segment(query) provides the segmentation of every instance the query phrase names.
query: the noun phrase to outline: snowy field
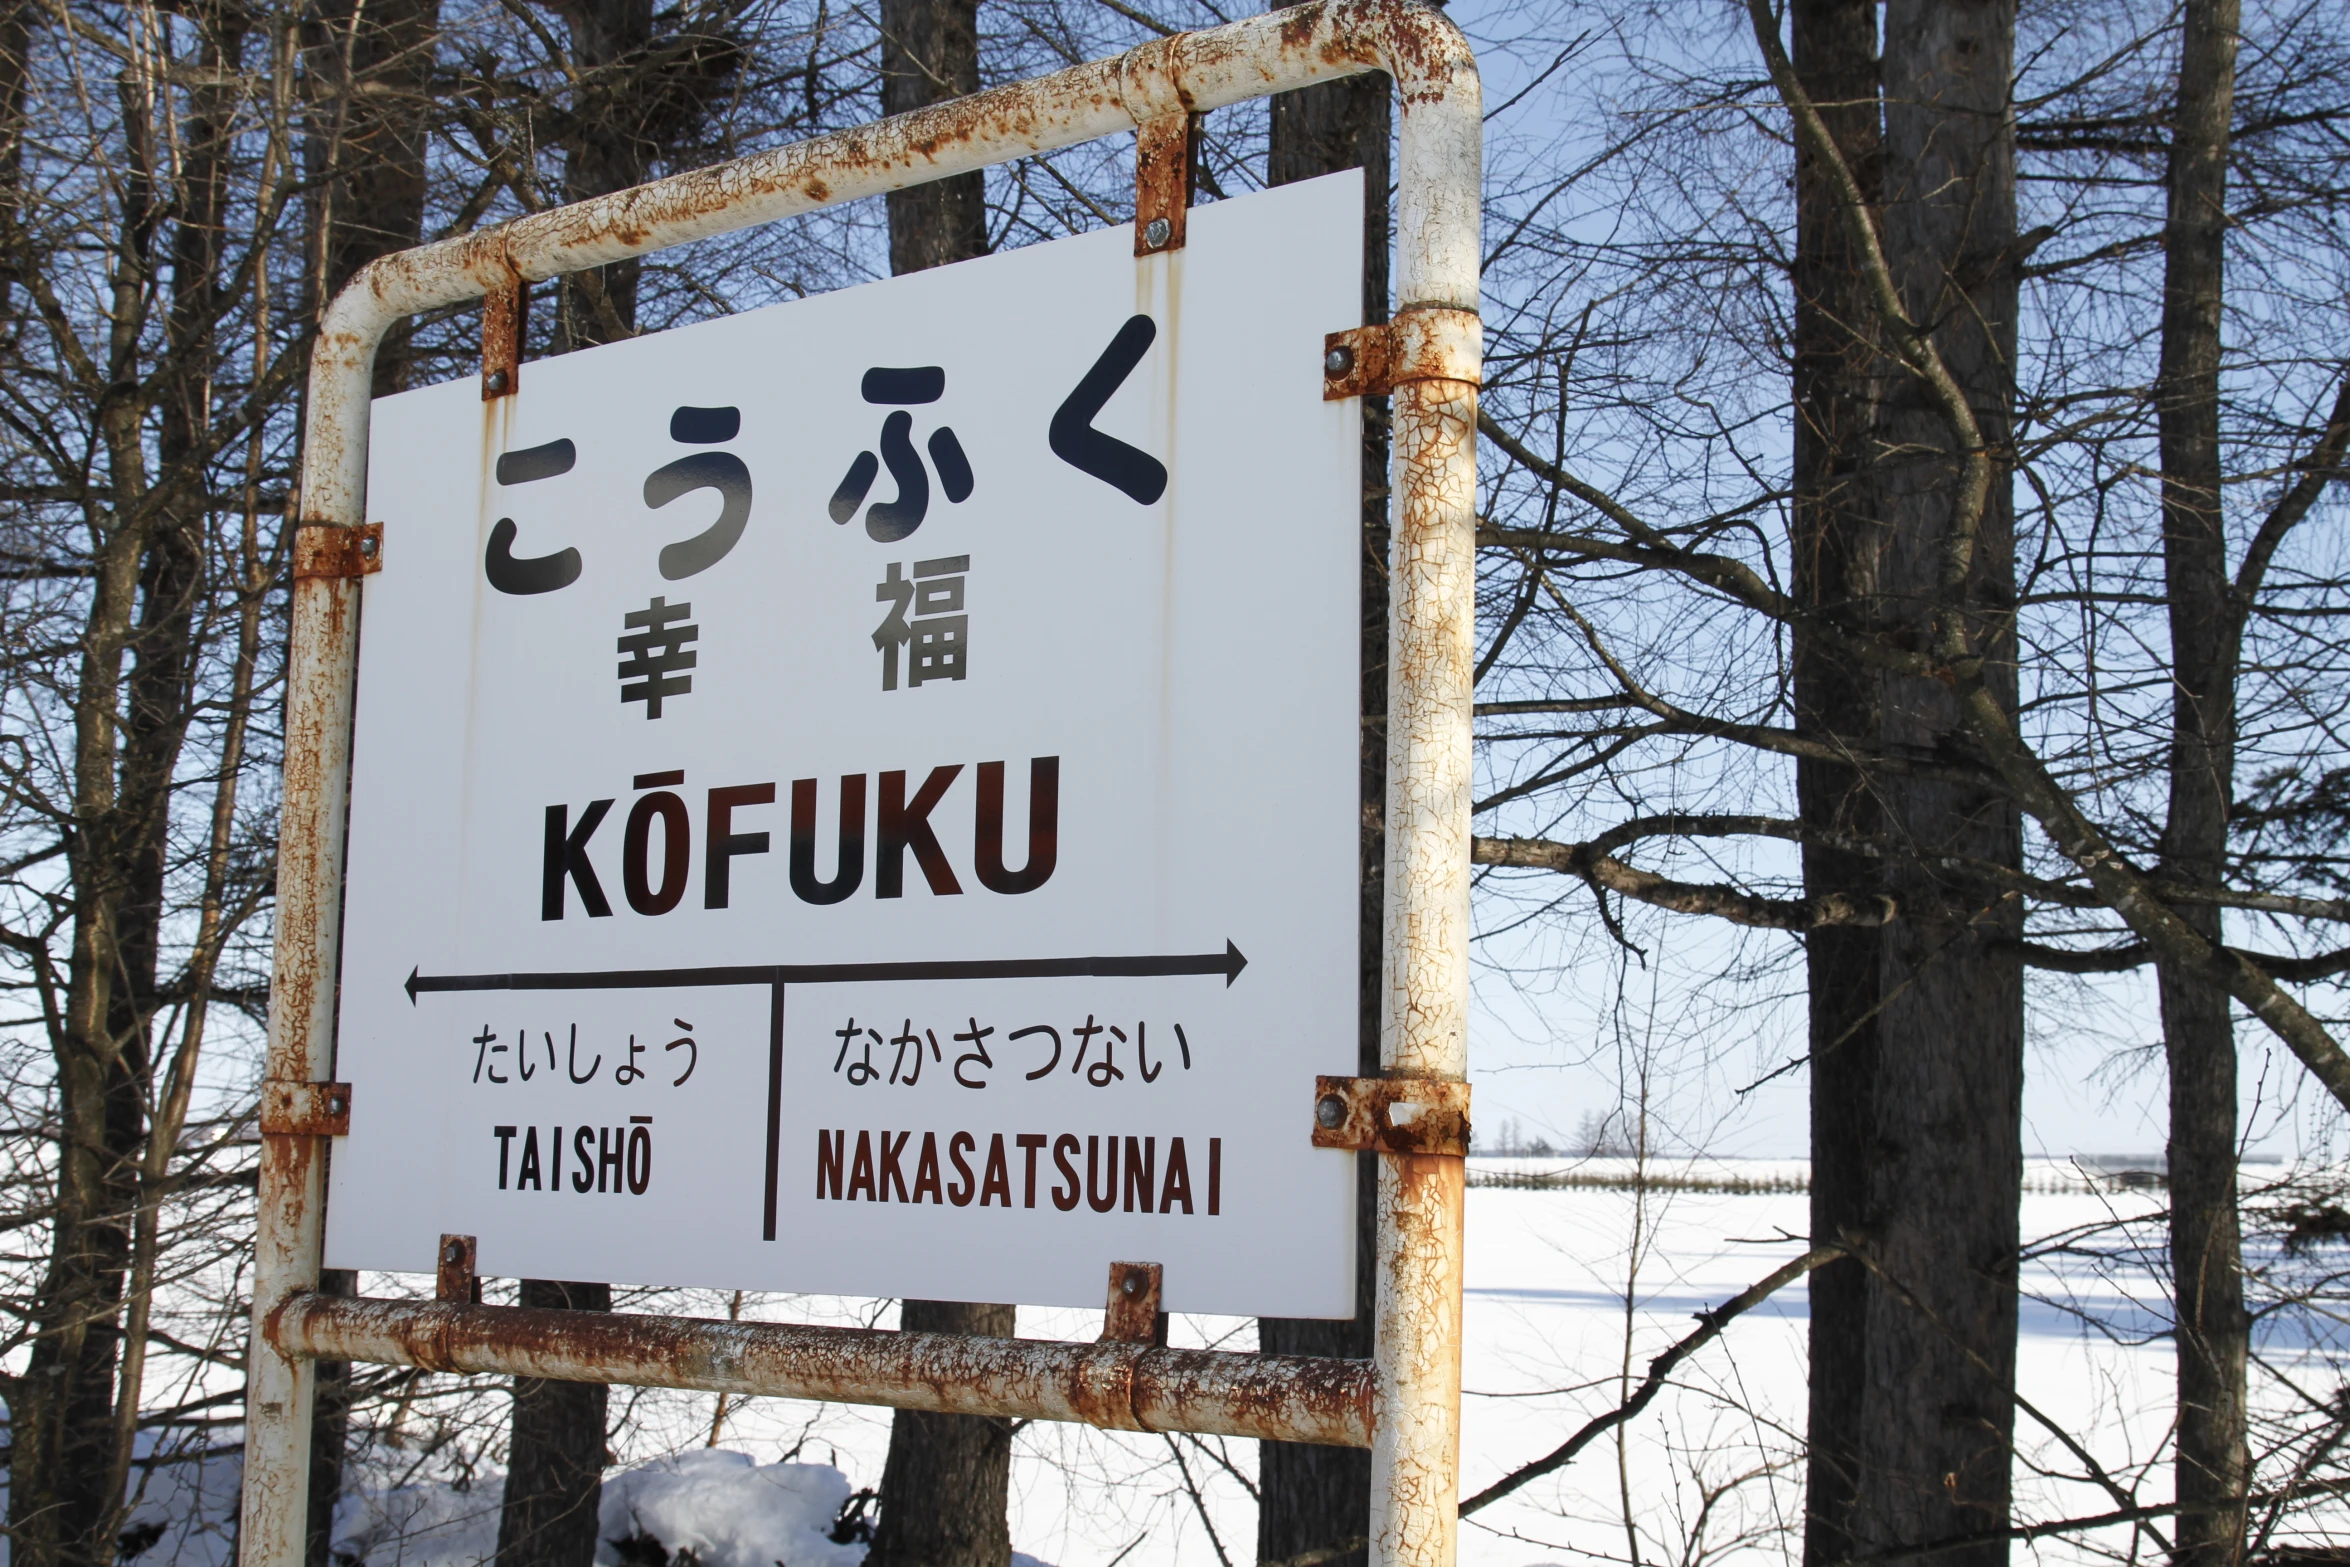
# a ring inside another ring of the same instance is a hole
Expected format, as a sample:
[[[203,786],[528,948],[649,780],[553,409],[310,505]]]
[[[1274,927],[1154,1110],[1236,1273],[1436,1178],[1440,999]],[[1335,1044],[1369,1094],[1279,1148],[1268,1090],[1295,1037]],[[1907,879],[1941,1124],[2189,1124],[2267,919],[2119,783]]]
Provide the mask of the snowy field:
[[[1474,1187],[1469,1194],[1464,1496],[1549,1451],[1639,1383],[1650,1358],[1695,1327],[1691,1319],[1800,1253],[1807,1215],[1800,1162],[1734,1161],[1656,1166],[1660,1189]],[[1796,1561],[1807,1297],[1799,1284],[1738,1320],[1631,1427],[1468,1521],[1461,1559],[1485,1567],[1592,1562]],[[708,1396],[646,1395],[615,1444],[635,1464],[606,1482],[603,1536],[647,1535],[705,1567],[851,1567],[863,1548],[830,1539],[831,1523],[854,1490],[878,1484],[887,1445],[887,1412],[762,1400],[729,1410],[711,1451]],[[2070,1236],[2071,1244],[2027,1257],[2019,1383],[2037,1411],[2079,1438],[2117,1484],[2162,1502],[2170,1372],[2163,1303],[2127,1222],[2157,1211],[2160,1198],[2065,1164],[2034,1161],[2023,1212],[2026,1237]],[[1021,1553],[1057,1567],[1253,1562],[1252,1445],[1119,1435],[1034,1423],[1019,1433],[1011,1530]],[[336,1523],[345,1567],[473,1567],[495,1544],[497,1476],[388,1485],[378,1482],[345,1499]],[[165,1526],[141,1566],[216,1567],[226,1559],[234,1465],[214,1463],[196,1500],[188,1465],[161,1469],[135,1519]],[[2113,1500],[2041,1426],[2019,1417],[2018,1514],[2025,1521],[2101,1514]],[[2326,1394],[2341,1383],[2338,1353],[2294,1319],[2264,1329],[2264,1359]],[[1631,1171],[1605,1161],[1475,1160],[1473,1181],[1622,1178]],[[880,1304],[781,1298],[748,1305],[746,1316],[873,1322]],[[2129,1549],[2126,1529],[2018,1549],[2018,1560],[2079,1561]],[[1178,1318],[1176,1342],[1251,1348],[1249,1323]],[[1092,1337],[1094,1312],[1022,1312],[1024,1336]],[[611,1567],[647,1567],[609,1547]]]

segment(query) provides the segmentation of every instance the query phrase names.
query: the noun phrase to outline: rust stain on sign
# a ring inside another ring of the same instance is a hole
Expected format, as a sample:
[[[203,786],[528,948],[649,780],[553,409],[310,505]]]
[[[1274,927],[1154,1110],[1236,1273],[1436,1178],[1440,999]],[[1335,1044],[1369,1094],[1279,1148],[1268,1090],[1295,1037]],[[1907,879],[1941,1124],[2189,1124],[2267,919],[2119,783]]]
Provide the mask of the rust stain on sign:
[[[1179,110],[1147,119],[1138,126],[1136,149],[1135,255],[1139,258],[1183,249],[1187,236],[1187,217],[1192,198],[1192,180],[1201,115]]]
[[[526,320],[529,284],[518,277],[507,286],[490,290],[483,299],[482,401],[488,402],[512,395],[517,391]]]

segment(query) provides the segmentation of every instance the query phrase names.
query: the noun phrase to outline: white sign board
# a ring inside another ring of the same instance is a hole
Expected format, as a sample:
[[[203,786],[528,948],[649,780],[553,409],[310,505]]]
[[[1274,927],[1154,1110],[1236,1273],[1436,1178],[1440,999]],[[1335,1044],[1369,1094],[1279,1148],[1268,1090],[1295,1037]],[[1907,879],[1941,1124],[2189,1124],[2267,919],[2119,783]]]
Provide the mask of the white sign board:
[[[1322,400],[1323,334],[1359,324],[1362,190],[1352,173],[1198,209],[1182,252],[1136,261],[1124,227],[525,365],[516,395],[485,405],[470,378],[382,400],[374,408],[367,516],[385,525],[384,568],[364,584],[337,1074],[354,1085],[351,1131],[332,1154],[327,1266],[423,1271],[443,1233],[474,1234],[488,1275],[1097,1306],[1112,1260],[1162,1262],[1169,1310],[1314,1317],[1353,1311],[1353,1156],[1310,1147],[1314,1075],[1355,1070],[1359,403]]]

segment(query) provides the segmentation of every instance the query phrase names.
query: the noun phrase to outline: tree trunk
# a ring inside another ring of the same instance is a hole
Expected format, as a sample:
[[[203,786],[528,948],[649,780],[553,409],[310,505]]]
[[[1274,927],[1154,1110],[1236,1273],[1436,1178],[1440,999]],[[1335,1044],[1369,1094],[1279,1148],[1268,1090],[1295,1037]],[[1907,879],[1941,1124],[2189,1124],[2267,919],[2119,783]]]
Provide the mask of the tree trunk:
[[[884,0],[881,9],[881,94],[883,115],[896,115],[974,93],[980,86],[975,0]],[[887,194],[891,271],[899,276],[987,254],[984,172],[973,171]]]
[[[1797,230],[1794,270],[1792,567],[1795,592],[1806,605],[1866,623],[1876,594],[1874,505],[1869,483],[1877,365],[1867,290],[1822,162],[1800,146],[1796,158]],[[1880,932],[1839,926],[1806,937],[1814,1238],[1826,1240],[1866,1186],[1869,1145],[1865,1090],[1878,1049],[1874,1021]],[[1871,1284],[1863,1264],[1846,1260],[1820,1268],[1809,1279],[1811,1310],[1807,1563],[1812,1567],[1844,1557],[1852,1531],[1834,1525],[1860,1504],[1859,1437],[1837,1441],[1837,1421],[1862,1407],[1869,1384],[1861,1345],[1826,1335],[1823,1320],[1847,1324],[1866,1318]],[[1794,0],[1790,13],[1792,63],[1867,200],[1882,197],[1875,0]],[[1798,726],[1819,732],[1873,735],[1879,727],[1875,684],[1869,672],[1800,637],[1792,646]],[[1863,839],[1878,839],[1885,827],[1877,799],[1860,771],[1805,757],[1797,763],[1798,804],[1806,827]],[[1871,858],[1812,843],[1802,853],[1806,896],[1873,893],[1877,869]]]
[[[421,243],[427,178],[426,152],[431,127],[434,48],[440,29],[440,0],[324,0],[305,27],[304,71],[313,113],[306,154],[314,187],[313,250],[316,308],[324,306],[369,261]],[[375,361],[373,395],[386,396],[410,385],[412,321],[405,316],[387,332]]]
[[[1007,1504],[1013,1422],[1006,1418],[945,1415],[900,1409],[893,1417],[890,1443],[880,1489],[881,1515],[866,1559],[867,1567],[1008,1567],[1011,1557]],[[900,1330],[1008,1337],[1016,1333],[1015,1306],[908,1300],[901,1304]]]
[[[604,1384],[517,1378],[514,1383],[514,1406],[507,1475],[495,1556],[496,1567],[588,1567],[595,1557],[602,1471],[606,1460],[607,1388]],[[609,1312],[612,1304],[608,1284],[523,1280],[518,1304],[526,1308]]]
[[[646,180],[656,149],[648,138],[646,97],[658,89],[644,79],[653,33],[652,0],[573,0],[555,7],[567,23],[572,60],[581,77],[568,118],[564,199],[572,203],[631,187]],[[622,340],[635,334],[641,261],[632,258],[564,276],[559,283],[554,352]]]
[[[495,1567],[593,1567],[609,1404],[606,1385],[517,1378],[509,1433],[507,1473]],[[564,199],[572,203],[630,187],[646,178],[653,150],[644,141],[642,99],[652,86],[643,80],[653,25],[651,0],[575,0],[555,7],[567,25],[572,63],[579,74],[567,121]],[[555,354],[625,339],[635,334],[639,261],[629,259],[561,277],[552,347]],[[609,1284],[522,1279],[519,1303],[561,1309],[610,1311]]]
[[[135,1234],[140,1165],[166,1161],[180,1129],[176,1116],[150,1120],[158,1046],[153,1030],[172,849],[169,836],[180,758],[194,710],[189,697],[209,637],[198,621],[199,599],[212,586],[205,542],[209,498],[204,485],[219,299],[215,292],[225,237],[228,160],[241,105],[236,85],[248,22],[241,8],[198,4],[183,12],[198,32],[197,61],[217,73],[215,80],[190,91],[179,131],[184,152],[173,221],[166,341],[177,371],[157,384],[159,472],[141,510],[142,557],[137,624],[128,648],[134,658],[126,683],[113,843],[121,855],[122,899],[115,927],[116,972],[109,1004],[108,1033],[121,1053],[108,1119],[115,1188],[131,1193]],[[118,1533],[133,1453],[146,1345],[126,1343],[115,1388],[109,1460],[89,1481],[109,1498],[107,1512],[93,1521],[92,1555]],[[132,1241],[125,1249],[127,1332],[144,1334],[153,1279]]]
[[[124,668],[134,634],[148,495],[142,399],[125,396],[103,405],[96,423],[104,454],[105,492],[91,512],[91,573],[73,701],[73,833],[68,852],[72,891],[65,1005],[49,1036],[56,1063],[56,1172],[47,1264],[34,1311],[37,1332],[11,1406],[10,1540],[12,1559],[33,1567],[103,1567],[111,1553],[99,1538],[115,1502],[108,1489],[122,1282],[128,1255],[129,1166],[139,1135],[137,1036],[115,1033],[121,934],[134,831],[123,808],[119,772]],[[137,326],[154,267],[156,231],[165,215],[156,198],[155,152],[145,108],[124,85],[123,216],[113,242],[109,294],[116,320],[106,368],[111,378],[137,374]]]
[[[128,1181],[143,1121],[134,1050],[106,1027],[115,999],[111,970],[116,959],[123,866],[107,851],[119,825],[93,797],[110,790],[111,778],[76,790],[94,808],[80,813],[85,849],[75,856],[75,960],[68,979],[73,1006],[56,1038],[58,1139],[55,1210],[51,1221],[50,1254],[36,1311],[38,1333],[10,1404],[9,1538],[11,1561],[26,1567],[110,1567],[115,1553],[104,1532],[120,1497],[110,1483],[123,1279],[129,1259],[128,1216],[136,1196]],[[90,627],[101,658],[85,657],[84,666],[119,661],[131,594],[119,589],[101,595]],[[85,687],[76,702],[110,716],[112,691]]]
[[[894,1415],[880,1491],[881,1512],[867,1560],[869,1567],[1008,1567],[1011,1549],[1007,1516],[1012,1424],[1005,1419],[899,1411]],[[979,90],[976,0],[884,0],[880,11],[882,113],[898,115]],[[902,275],[986,254],[984,173],[975,171],[889,193],[887,200],[892,275]],[[901,1303],[901,1330],[1012,1337],[1017,1329],[1013,1305],[908,1300]]]
[[[1809,947],[1814,1239],[1862,1246],[1869,1257],[1823,1267],[1812,1279],[1808,1563],[1824,1564],[2002,1529],[2009,1518],[2023,1024],[2018,905],[1995,888],[1929,868],[1937,855],[2020,865],[2020,824],[2011,802],[1980,787],[1911,774],[1873,777],[1805,761],[1797,779],[1805,821],[1885,842],[1884,861],[1806,849],[1807,892],[1894,896],[1902,916],[1881,928],[1814,932]],[[2009,427],[2017,294],[2013,248],[2012,3],[1892,1],[1880,63],[1867,0],[1799,0],[1793,9],[1796,68],[1877,211],[1888,261],[1910,319],[1935,324],[1935,341],[2002,457]],[[1874,351],[1868,299],[1827,178],[1808,158],[1798,162],[1795,568],[1804,599],[1854,626],[1923,638],[1935,604],[1942,547],[1954,529],[1959,453],[1920,381]],[[1963,747],[1953,696],[1937,684],[1874,675],[1815,645],[1798,647],[1796,700],[1802,727],[1919,756]],[[2004,463],[1992,486],[1964,608],[2006,702],[2015,699],[2014,646],[1996,617],[2013,598],[2012,519]],[[1944,1562],[1988,1567],[2008,1557],[1998,1542],[1937,1553]]]
[[[589,199],[640,184],[695,126],[736,59],[722,35],[658,30],[651,0],[566,0],[552,6],[566,23],[575,90],[562,119],[567,203]],[[498,1567],[592,1567],[605,1447],[606,1387],[517,1378],[509,1443],[508,1474],[497,1556]],[[636,335],[641,265],[632,258],[561,277],[552,349],[558,354]],[[608,1284],[521,1280],[521,1302],[563,1309],[609,1311]]]
[[[335,1514],[342,1490],[346,1462],[352,1390],[350,1362],[316,1362],[306,1525],[305,1567],[332,1567]],[[322,1270],[318,1288],[320,1294],[344,1297],[356,1296],[356,1274],[351,1270]]]
[[[2237,0],[2190,0],[2185,8],[2179,84],[2170,151],[2158,408],[2164,557],[2175,684],[2163,871],[2177,881],[2217,885],[2225,869],[2234,763],[2239,622],[2231,592],[2221,495],[2220,368],[2226,180],[2238,26]],[[2242,1547],[2248,1475],[2246,1384],[2249,1326],[2244,1306],[2236,1173],[2237,1117],[2236,1059],[2229,994],[2207,974],[2162,964],[2157,977],[2170,1081],[2169,1175],[2177,1356],[2176,1561],[2182,1567],[2233,1567]],[[2182,906],[2176,912],[2214,944],[2222,938],[2221,912],[2215,907]]]
[[[312,183],[310,280],[311,310],[317,313],[370,261],[422,243],[434,45],[439,33],[440,0],[324,0],[304,26],[302,68],[310,118],[304,153]],[[348,1442],[350,1367],[346,1361],[316,1362],[305,1567],[330,1567],[334,1514],[342,1489]],[[385,334],[373,368],[373,395],[387,396],[408,387],[413,363],[411,318],[403,317]],[[336,1269],[322,1274],[319,1288],[325,1293],[354,1294],[355,1275]]]
[[[168,182],[158,168],[152,107],[125,83],[121,91],[125,212],[110,267],[115,320],[106,371],[119,388],[142,376],[139,326],[156,273],[163,224],[171,224],[171,292],[164,332],[181,356],[177,375],[154,383],[154,400],[123,394],[101,403],[106,489],[92,507],[92,574],[74,705],[71,952],[64,1015],[52,1026],[58,1145],[48,1264],[33,1314],[39,1326],[22,1376],[11,1390],[9,1530],[13,1559],[30,1567],[105,1567],[112,1562],[127,1459],[117,1440],[121,1319],[147,1102],[166,859],[165,830],[188,709],[182,690],[198,635],[190,610],[202,567],[198,435],[209,366],[213,264],[217,256],[231,96],[216,88],[196,92],[175,147],[182,157]],[[242,28],[199,8],[196,60],[217,71],[237,69]],[[148,411],[160,412],[161,485],[151,478],[144,429]],[[19,73],[30,36],[20,17],[4,28]],[[0,83],[11,116],[21,104],[21,79]]]
[[[22,187],[30,54],[35,18],[40,9],[35,0],[0,0],[0,333],[11,338],[16,330],[20,278],[31,271],[30,258],[26,255]]]
[[[1380,1073],[1380,1039],[1387,685],[1388,553],[1386,399],[1365,399],[1360,572],[1360,814],[1358,936],[1358,1074]],[[1388,319],[1388,193],[1391,82],[1376,72],[1277,95],[1271,100],[1267,179],[1273,186],[1358,167],[1365,171],[1363,319],[1367,325]],[[1368,1525],[1370,1464],[1367,1450],[1267,1441],[1260,1444],[1257,1558],[1268,1563],[1362,1539]],[[1357,1155],[1356,1308],[1351,1320],[1261,1318],[1258,1343],[1265,1352],[1367,1359],[1373,1352],[1377,1155]],[[1361,1567],[1367,1551],[1360,1546],[1332,1559],[1332,1567]]]

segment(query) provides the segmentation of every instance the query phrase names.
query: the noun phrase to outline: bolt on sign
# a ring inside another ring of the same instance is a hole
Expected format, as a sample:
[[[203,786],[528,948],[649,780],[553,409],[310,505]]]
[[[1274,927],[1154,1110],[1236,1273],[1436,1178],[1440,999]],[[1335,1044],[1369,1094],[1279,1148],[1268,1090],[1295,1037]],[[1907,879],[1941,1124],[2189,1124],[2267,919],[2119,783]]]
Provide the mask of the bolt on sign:
[[[485,404],[469,380],[380,400],[373,410],[367,515],[385,525],[384,566],[364,586],[337,1065],[357,1109],[332,1161],[327,1266],[419,1270],[444,1234],[473,1235],[490,1274],[1096,1306],[1111,1260],[1158,1260],[1169,1309],[1308,1317],[1352,1313],[1354,1160],[1310,1145],[1299,1119],[1316,1075],[1355,1070],[1359,399],[1324,400],[1323,335],[1359,322],[1363,188],[1352,173],[1215,204],[1190,214],[1187,248],[1141,261],[1119,228],[524,365],[515,394]]]

